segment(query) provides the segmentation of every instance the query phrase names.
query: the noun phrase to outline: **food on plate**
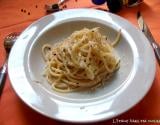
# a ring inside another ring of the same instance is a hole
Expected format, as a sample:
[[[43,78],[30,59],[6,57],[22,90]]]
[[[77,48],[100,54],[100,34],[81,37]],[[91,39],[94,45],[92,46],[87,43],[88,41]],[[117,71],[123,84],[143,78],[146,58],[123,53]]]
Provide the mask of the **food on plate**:
[[[74,31],[70,36],[62,41],[57,43],[53,45],[48,44],[44,44],[42,48],[42,52],[45,62],[45,67],[44,76],[51,85],[53,89],[59,92],[69,92],[90,89],[94,89],[106,82],[103,82],[110,78],[117,69],[119,69],[120,65],[120,61],[119,57],[115,54],[114,49],[114,47],[118,42],[120,38],[120,30],[118,33],[117,37],[116,37],[114,42],[110,43],[108,42],[107,37],[101,34],[99,30],[101,29],[97,26],[96,28],[88,29],[89,28],[84,28],[78,31]]]

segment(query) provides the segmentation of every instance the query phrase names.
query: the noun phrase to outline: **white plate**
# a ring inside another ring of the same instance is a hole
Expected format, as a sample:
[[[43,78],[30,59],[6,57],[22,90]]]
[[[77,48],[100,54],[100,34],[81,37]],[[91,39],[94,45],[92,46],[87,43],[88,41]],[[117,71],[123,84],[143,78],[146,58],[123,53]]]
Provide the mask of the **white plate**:
[[[55,13],[44,17],[35,22],[31,25],[21,34],[10,53],[8,65],[8,69],[10,80],[14,90],[17,94],[28,106],[42,114],[51,118],[63,121],[81,123],[100,121],[112,118],[128,110],[140,101],[145,95],[151,87],[155,73],[155,57],[152,48],[144,35],[130,23],[124,19],[116,15],[98,10],[88,9],[73,9],[71,10],[67,10]],[[75,92],[66,94],[62,93],[54,92],[43,76],[44,62],[42,58],[41,48],[43,44],[48,43],[52,44],[61,40],[70,35],[73,31],[81,29],[85,27],[92,28],[97,26],[101,28],[101,33],[108,36],[111,40],[115,38],[117,30],[121,29],[122,33],[122,37],[120,43],[115,49],[121,59],[121,66],[117,73],[107,82],[105,86],[98,89],[94,92]]]

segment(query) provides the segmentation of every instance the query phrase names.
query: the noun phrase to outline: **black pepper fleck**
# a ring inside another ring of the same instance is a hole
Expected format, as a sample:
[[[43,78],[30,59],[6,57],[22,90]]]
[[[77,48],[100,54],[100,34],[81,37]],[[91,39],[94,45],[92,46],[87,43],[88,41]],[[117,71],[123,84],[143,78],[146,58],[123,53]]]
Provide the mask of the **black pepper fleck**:
[[[28,12],[28,15],[30,15],[30,12]]]
[[[67,5],[64,5],[63,8],[67,8]]]
[[[26,13],[26,10],[22,11],[25,13]]]
[[[35,5],[35,8],[38,8],[38,5]]]
[[[23,12],[23,9],[21,9],[21,12]]]
[[[101,62],[103,61],[99,61],[99,64],[103,63]]]

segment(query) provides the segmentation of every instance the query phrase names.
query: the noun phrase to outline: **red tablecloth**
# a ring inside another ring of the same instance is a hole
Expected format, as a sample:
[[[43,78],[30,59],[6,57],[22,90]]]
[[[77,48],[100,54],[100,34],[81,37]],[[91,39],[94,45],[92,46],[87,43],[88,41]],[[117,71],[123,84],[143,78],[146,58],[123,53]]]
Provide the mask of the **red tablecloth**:
[[[34,21],[47,14],[44,9],[44,4],[49,4],[55,2],[55,0],[0,0],[0,58],[0,65],[4,64],[5,58],[5,50],[3,46],[3,40],[6,35],[12,32],[18,32],[22,31],[29,25]],[[34,124],[43,125],[55,125],[62,124],[61,122],[43,116],[36,112],[31,109],[20,100],[12,89],[8,76],[6,82],[0,101],[0,125],[36,125]],[[157,63],[156,75],[152,86],[150,90],[147,95],[143,99],[143,100],[131,109],[125,113],[113,119],[104,121],[97,124],[115,124],[114,122],[126,124],[121,121],[130,119],[135,120],[158,120],[160,125],[160,68]],[[137,26],[136,11],[140,9],[155,39],[160,43],[160,0],[144,0],[144,2],[141,6],[132,8],[124,9],[117,14],[127,19],[133,24]],[[70,8],[93,7],[97,7],[91,3],[91,0],[70,0],[66,3],[67,7],[66,9]],[[96,6],[98,7],[107,8],[104,4],[103,6]],[[148,124],[152,124],[154,123],[146,123]],[[134,124],[133,122],[129,124]],[[67,124],[69,123],[62,123]]]

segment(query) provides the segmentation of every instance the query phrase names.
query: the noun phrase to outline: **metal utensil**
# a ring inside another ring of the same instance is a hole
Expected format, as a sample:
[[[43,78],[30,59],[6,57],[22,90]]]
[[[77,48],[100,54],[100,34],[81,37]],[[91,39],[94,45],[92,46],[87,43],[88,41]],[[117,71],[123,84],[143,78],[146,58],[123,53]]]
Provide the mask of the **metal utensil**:
[[[155,54],[156,57],[159,64],[160,66],[160,46],[159,46],[157,42],[156,44],[156,41],[154,39],[152,34],[144,20],[140,12],[138,10],[137,14],[137,18],[139,26],[142,31],[148,39],[150,43],[154,50]]]
[[[4,64],[0,69],[0,96],[1,96],[3,88],[4,88],[5,81],[7,72],[7,68],[8,56],[11,49],[11,48],[15,42],[20,33],[15,32],[13,33],[12,33],[6,36],[4,40],[4,47],[6,51],[6,60]]]
[[[59,0],[58,3],[55,3],[50,5],[46,4],[45,7],[47,13],[57,12],[58,11],[62,10],[62,7],[61,6],[66,2],[70,0]]]

